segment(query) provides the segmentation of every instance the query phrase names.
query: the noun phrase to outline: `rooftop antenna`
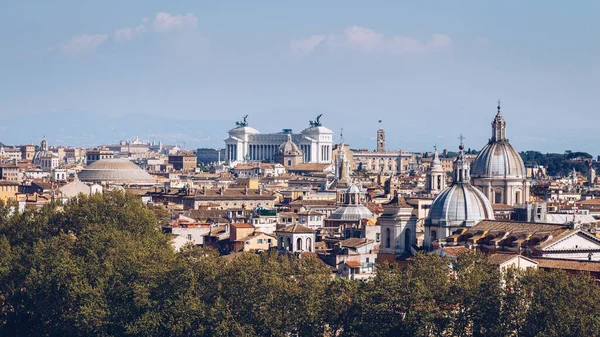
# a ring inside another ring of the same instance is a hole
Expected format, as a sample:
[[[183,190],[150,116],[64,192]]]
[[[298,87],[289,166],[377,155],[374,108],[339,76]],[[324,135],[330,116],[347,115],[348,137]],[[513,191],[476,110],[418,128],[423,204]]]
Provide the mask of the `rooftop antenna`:
[[[343,144],[344,141],[343,134],[343,128],[341,128],[340,135],[340,140]]]
[[[461,135],[457,138],[460,140],[460,146],[463,147],[464,147],[464,143],[463,142],[465,138],[463,135],[464,134],[459,134]]]

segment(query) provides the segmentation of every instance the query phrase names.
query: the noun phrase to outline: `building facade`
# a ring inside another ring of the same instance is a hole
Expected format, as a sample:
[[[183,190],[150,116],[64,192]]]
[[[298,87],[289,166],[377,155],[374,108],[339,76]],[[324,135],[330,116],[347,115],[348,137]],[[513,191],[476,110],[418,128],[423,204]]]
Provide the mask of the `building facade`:
[[[386,151],[386,141],[385,132],[381,127],[377,132],[377,150],[375,151],[363,150],[353,150],[353,161],[356,169],[360,169],[369,173],[381,173],[387,175],[393,175],[408,172],[410,169],[409,162],[413,155],[411,153],[403,151]]]
[[[293,134],[291,130],[287,129],[280,133],[276,133],[262,134],[257,130],[249,126],[245,116],[243,121],[235,123],[237,127],[229,131],[229,137],[225,140],[226,150],[226,158],[223,159],[233,165],[243,162],[256,162],[267,161],[271,162],[275,161],[276,154],[282,144],[288,141],[288,134],[291,134],[291,141],[299,147],[303,154],[303,163],[332,163],[333,137],[333,131],[322,126],[319,115],[315,121],[311,121],[309,128],[305,129],[300,134]]]

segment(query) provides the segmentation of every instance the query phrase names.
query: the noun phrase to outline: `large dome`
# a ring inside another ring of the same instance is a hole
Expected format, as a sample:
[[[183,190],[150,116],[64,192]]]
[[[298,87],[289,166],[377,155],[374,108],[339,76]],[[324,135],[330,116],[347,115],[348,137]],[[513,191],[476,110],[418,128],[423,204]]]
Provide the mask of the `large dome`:
[[[462,226],[472,226],[485,219],[492,220],[494,219],[493,209],[489,201],[481,191],[467,182],[468,183],[456,183],[442,191],[434,200],[431,206],[427,220],[427,224],[431,226],[449,226],[453,227]]]
[[[473,178],[517,178],[522,179],[526,177],[526,172],[524,162],[518,153],[511,145],[506,137],[506,123],[500,110],[500,105],[498,105],[498,111],[492,123],[492,137],[487,145],[481,151],[473,163],[471,174]]]
[[[501,141],[499,142],[490,142],[485,146],[473,162],[471,174],[473,178],[493,178],[497,177],[508,178],[525,178],[526,174],[524,162],[516,150],[512,147],[508,141]]]
[[[152,176],[135,164],[128,160],[124,159],[103,159],[93,163],[78,174],[78,178],[82,181],[87,182],[98,182],[123,184],[146,185],[154,184],[156,181]]]

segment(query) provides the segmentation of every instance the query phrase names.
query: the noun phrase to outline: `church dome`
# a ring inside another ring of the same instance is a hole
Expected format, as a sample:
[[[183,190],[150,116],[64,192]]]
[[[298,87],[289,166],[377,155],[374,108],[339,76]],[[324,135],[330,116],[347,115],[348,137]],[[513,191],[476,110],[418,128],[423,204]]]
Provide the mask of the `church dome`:
[[[79,180],[86,182],[93,182],[116,183],[128,184],[149,185],[153,184],[157,181],[153,177],[144,170],[129,160],[123,159],[103,159],[93,163],[81,171],[78,175]]]
[[[287,134],[288,138],[287,141],[280,145],[280,146],[277,153],[278,154],[289,156],[295,156],[302,155],[302,152],[298,146],[293,142],[290,134]]]
[[[489,201],[480,190],[468,183],[457,183],[447,188],[438,195],[432,203],[427,221],[430,226],[472,226],[485,219],[493,220],[494,216],[492,207]]]
[[[524,162],[518,153],[511,145],[506,137],[506,123],[500,111],[500,105],[498,105],[498,112],[492,124],[492,137],[487,145],[481,151],[473,162],[471,174],[473,178],[517,178],[522,179],[526,178],[526,172]]]
[[[453,184],[442,191],[434,200],[430,209],[426,224],[430,226],[443,226],[447,227],[472,226],[485,219],[494,220],[493,210],[490,202],[484,194],[477,188],[471,185],[469,173],[469,163],[464,156],[464,147],[461,143],[459,154],[454,163],[454,167],[455,175]]]
[[[490,142],[484,147],[473,162],[471,175],[475,178],[492,178],[496,177],[509,178],[526,178],[526,172],[524,163],[521,157],[516,150],[512,147],[508,141]]]

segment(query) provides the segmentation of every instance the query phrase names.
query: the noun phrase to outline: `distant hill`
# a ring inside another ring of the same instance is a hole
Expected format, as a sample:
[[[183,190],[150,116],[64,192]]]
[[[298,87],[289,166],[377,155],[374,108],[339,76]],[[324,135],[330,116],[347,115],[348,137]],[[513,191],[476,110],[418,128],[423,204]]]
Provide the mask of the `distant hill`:
[[[54,113],[44,113],[25,117],[21,116],[7,118],[0,120],[0,131],[3,143],[13,145],[27,144],[29,143],[38,144],[44,135],[51,145],[87,146],[86,147],[115,142],[126,139],[131,139],[137,136],[143,140],[162,140],[163,144],[178,144],[183,147],[185,141],[186,148],[211,147],[217,147],[222,146],[223,142],[234,123],[230,121],[177,120],[167,117],[159,117],[140,114],[131,114],[115,117],[92,116],[81,112],[67,111]]]

